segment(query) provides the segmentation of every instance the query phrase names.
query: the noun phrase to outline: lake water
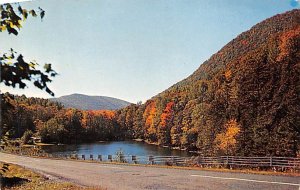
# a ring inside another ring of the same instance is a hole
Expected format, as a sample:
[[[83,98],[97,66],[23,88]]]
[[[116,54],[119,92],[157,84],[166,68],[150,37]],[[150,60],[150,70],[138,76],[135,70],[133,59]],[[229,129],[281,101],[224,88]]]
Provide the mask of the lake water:
[[[183,156],[181,157],[191,156],[191,154],[186,151],[177,150],[173,150],[168,148],[161,147],[154,145],[150,145],[146,143],[141,142],[129,141],[116,141],[112,142],[102,142],[86,144],[70,145],[62,145],[44,146],[41,148],[48,153],[57,154],[79,154],[79,155],[83,154],[90,155],[90,154],[97,155],[115,155],[117,151],[121,150],[125,155],[129,155],[146,156],[150,155],[157,156]]]

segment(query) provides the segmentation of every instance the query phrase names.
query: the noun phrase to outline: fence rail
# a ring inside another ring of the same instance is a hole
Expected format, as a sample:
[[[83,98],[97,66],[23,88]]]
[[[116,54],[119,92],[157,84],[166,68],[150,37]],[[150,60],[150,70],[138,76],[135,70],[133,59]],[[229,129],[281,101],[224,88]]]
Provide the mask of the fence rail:
[[[214,167],[218,166],[223,167],[250,167],[255,168],[259,167],[277,169],[275,168],[288,169],[292,169],[300,173],[300,158],[288,157],[253,157],[231,156],[208,157],[198,156],[189,157],[171,156],[158,156],[150,155],[144,156],[119,154],[115,155],[85,154],[49,154],[44,152],[36,151],[31,151],[29,152],[18,150],[10,152],[16,154],[34,156],[64,159],[87,160],[91,160],[101,162],[118,162],[138,164],[147,164],[168,165],[187,166]]]
[[[72,159],[91,160],[105,162],[115,162],[147,164],[167,165],[188,166],[192,165],[203,166],[227,166],[232,167],[237,166],[255,167],[271,167],[292,168],[300,171],[300,158],[284,157],[243,157],[231,156],[209,157],[204,157],[198,156],[190,157],[168,156],[155,156],[151,155],[147,156],[129,155],[81,155],[73,154],[71,155],[52,155],[52,157],[60,158],[64,158],[64,157]]]

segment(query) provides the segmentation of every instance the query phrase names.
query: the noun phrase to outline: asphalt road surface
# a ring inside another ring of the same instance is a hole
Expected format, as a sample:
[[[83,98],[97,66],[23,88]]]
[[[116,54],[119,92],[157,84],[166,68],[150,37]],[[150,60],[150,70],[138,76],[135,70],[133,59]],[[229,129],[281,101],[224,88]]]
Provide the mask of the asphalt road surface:
[[[109,190],[128,190],[135,189],[139,190],[146,189],[172,190],[179,189],[193,189],[198,190],[202,189],[209,190],[224,190],[228,189],[233,190],[237,189],[246,190],[254,189],[259,190],[265,189],[268,190],[300,190],[300,177],[277,176],[249,174],[222,172],[191,170],[153,167],[108,164],[62,160],[43,159],[26,157],[2,153],[0,153],[0,161],[17,164],[55,178],[72,182],[80,185],[89,186],[98,186],[105,187]]]

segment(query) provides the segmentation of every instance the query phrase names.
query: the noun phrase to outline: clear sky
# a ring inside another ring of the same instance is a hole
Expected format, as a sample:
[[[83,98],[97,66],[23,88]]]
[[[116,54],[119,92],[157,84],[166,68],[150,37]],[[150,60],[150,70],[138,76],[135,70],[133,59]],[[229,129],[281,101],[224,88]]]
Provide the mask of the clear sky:
[[[298,0],[62,0],[40,0],[20,3],[25,9],[42,7],[47,13],[43,20],[30,18],[24,24],[18,36],[10,35],[6,32],[0,33],[1,53],[5,52],[11,48],[23,54],[26,60],[36,60],[39,64],[52,63],[54,68],[59,74],[49,85],[57,97],[74,93],[81,93],[89,95],[102,95],[119,98],[135,103],[140,100],[144,101],[169,87],[173,84],[187,77],[198,68],[201,63],[207,59],[240,33],[249,29],[257,23],[276,14],[300,7]],[[48,94],[30,85],[28,89],[22,90],[12,89],[1,85],[1,90],[31,96],[49,98]]]

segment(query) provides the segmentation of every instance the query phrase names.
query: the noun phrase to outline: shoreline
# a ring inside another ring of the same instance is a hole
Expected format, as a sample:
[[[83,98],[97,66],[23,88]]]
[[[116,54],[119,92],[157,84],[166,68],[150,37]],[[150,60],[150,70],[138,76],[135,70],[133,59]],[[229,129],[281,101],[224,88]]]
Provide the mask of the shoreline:
[[[167,148],[173,150],[187,151],[189,153],[195,153],[199,154],[199,152],[195,151],[188,151],[187,148],[174,147],[163,145],[165,146],[160,145],[156,142],[150,142],[150,141],[138,138],[139,139],[131,139],[134,141],[139,142],[143,142],[147,144],[152,145],[158,146],[163,148]]]
[[[29,148],[31,148],[37,146],[48,146],[61,145],[61,144],[46,143],[37,143],[33,144],[25,144],[20,147]]]
[[[160,145],[156,142],[151,142],[147,140],[139,138],[135,139],[128,139],[129,141],[133,141],[138,142],[145,143],[149,145],[154,145],[162,148],[166,148],[172,150],[186,151],[186,152],[199,155],[200,153],[197,151],[188,151],[187,148],[173,147],[165,145]],[[70,145],[74,145],[72,144],[65,144],[57,143],[59,144],[51,143],[36,143],[34,144],[26,144],[22,145],[22,147],[27,148],[31,148],[37,146],[43,147],[44,146],[53,146]],[[88,142],[91,143],[101,143],[114,142],[112,141],[97,141],[93,142]],[[123,140],[121,141],[125,141],[127,140]],[[79,144],[81,144],[80,142]],[[84,142],[83,144],[85,144]]]

